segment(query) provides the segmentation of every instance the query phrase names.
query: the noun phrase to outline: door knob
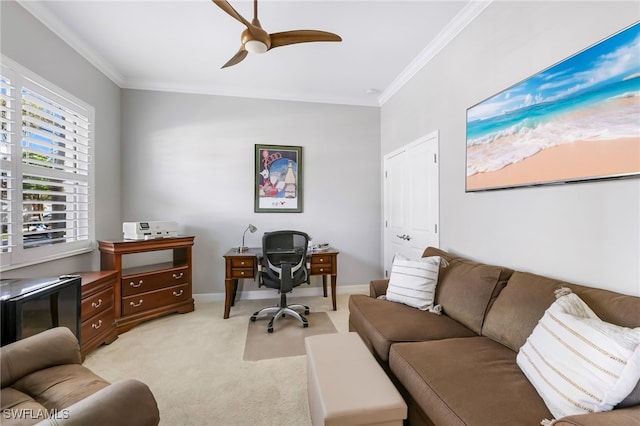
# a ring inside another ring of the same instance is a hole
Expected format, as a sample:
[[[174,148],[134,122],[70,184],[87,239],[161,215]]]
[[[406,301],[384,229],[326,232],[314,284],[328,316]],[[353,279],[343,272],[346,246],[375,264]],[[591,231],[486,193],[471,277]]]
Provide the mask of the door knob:
[[[409,235],[405,234],[401,235],[397,235],[397,237],[404,240],[409,241],[411,240],[411,237]]]

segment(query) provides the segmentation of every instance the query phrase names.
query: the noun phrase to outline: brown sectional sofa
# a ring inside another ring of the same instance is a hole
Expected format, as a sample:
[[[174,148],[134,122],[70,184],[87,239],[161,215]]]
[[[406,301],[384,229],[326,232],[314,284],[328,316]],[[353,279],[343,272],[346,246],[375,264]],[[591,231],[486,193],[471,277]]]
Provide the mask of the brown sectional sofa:
[[[375,357],[399,389],[409,407],[408,424],[413,425],[539,425],[542,419],[554,418],[516,363],[517,352],[555,298],[554,291],[561,287],[568,287],[584,301],[604,321],[631,328],[640,327],[640,298],[568,283],[532,274],[471,261],[435,248],[427,248],[422,256],[441,256],[449,265],[440,268],[435,303],[442,305],[442,316],[378,298],[385,293],[388,280],[375,280],[370,283],[370,295],[351,295],[349,302],[349,330],[358,332]],[[640,425],[640,385],[613,410],[608,412],[565,417],[554,425]]]

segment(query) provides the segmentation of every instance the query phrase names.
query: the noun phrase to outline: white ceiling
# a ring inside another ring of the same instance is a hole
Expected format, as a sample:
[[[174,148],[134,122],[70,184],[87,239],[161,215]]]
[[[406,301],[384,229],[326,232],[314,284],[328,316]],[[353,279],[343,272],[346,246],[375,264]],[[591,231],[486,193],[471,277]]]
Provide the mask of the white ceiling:
[[[261,55],[251,54],[240,64],[224,69],[220,68],[240,48],[240,34],[245,27],[224,12],[210,0],[86,0],[80,1],[40,0],[19,0],[21,5],[40,20],[122,88],[148,89],[236,96],[378,106],[382,104],[488,5],[489,1],[465,0],[414,0],[410,1],[378,0],[259,0],[259,17],[263,28],[270,33],[299,29],[310,29],[334,32],[344,39],[339,43],[310,43],[280,47]],[[253,3],[247,0],[231,0],[230,4],[249,21],[252,17]]]

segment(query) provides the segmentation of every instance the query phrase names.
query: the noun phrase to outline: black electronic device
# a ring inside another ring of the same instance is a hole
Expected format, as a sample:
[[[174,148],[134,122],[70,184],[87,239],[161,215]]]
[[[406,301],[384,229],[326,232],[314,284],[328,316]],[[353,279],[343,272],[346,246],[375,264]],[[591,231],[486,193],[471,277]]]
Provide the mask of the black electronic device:
[[[50,328],[61,326],[69,328],[80,341],[81,295],[81,277],[73,275],[65,275],[60,277],[49,278],[27,279],[6,279],[0,280],[0,307],[1,313],[0,342],[2,346],[33,335]]]

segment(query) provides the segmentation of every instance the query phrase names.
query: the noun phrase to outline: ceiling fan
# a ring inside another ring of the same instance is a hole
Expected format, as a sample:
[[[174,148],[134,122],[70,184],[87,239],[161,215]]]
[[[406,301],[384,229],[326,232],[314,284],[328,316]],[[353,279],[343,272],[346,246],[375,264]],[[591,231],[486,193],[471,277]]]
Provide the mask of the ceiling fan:
[[[341,37],[333,33],[315,30],[298,30],[288,31],[270,34],[263,29],[258,19],[258,11],[257,0],[254,0],[254,16],[251,22],[248,21],[243,17],[225,0],[211,0],[218,6],[229,15],[243,24],[247,27],[242,33],[241,38],[242,44],[239,50],[222,68],[230,67],[239,63],[246,57],[248,53],[264,53],[273,48],[294,44],[312,42],[327,42],[331,41],[336,42],[342,41]]]

